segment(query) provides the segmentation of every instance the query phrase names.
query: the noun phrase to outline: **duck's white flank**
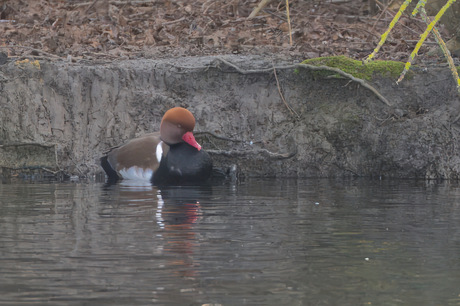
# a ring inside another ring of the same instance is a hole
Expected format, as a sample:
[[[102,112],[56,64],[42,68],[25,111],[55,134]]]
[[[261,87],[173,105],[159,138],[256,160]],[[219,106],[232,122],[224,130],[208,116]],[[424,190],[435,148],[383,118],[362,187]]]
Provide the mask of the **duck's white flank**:
[[[139,180],[143,181],[147,180],[148,181],[152,178],[153,174],[153,173],[152,169],[145,169],[135,166],[133,166],[133,167],[121,169],[119,172],[123,178],[123,179],[132,180]]]

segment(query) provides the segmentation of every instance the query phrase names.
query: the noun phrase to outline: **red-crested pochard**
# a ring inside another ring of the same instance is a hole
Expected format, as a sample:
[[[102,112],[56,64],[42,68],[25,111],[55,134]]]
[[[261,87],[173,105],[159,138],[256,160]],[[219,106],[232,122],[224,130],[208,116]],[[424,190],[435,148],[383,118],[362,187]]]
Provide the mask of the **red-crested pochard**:
[[[122,145],[113,149],[105,156],[101,158],[101,164],[109,180],[128,179],[149,181],[156,185],[177,184],[200,184],[208,179],[212,171],[212,161],[208,153],[206,153],[196,141],[192,132],[195,126],[195,119],[191,112],[184,108],[176,107],[167,111],[162,118],[159,132],[152,133],[133,139]]]

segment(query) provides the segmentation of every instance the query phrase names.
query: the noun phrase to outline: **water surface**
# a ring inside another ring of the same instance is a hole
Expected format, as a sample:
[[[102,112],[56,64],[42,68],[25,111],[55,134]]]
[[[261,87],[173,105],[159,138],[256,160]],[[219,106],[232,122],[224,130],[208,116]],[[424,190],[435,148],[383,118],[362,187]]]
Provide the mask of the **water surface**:
[[[251,180],[234,185],[158,188],[149,186],[60,183],[20,183],[0,184],[0,304],[11,305],[266,305],[460,305],[460,186],[453,182],[345,180]]]

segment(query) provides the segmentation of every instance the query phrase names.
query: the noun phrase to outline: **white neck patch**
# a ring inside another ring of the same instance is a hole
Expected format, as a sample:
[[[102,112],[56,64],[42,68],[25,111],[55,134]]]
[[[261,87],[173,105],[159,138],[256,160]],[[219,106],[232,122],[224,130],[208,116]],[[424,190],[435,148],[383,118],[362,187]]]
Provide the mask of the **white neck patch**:
[[[156,156],[158,163],[160,163],[162,158],[163,151],[162,146],[163,141],[160,141],[157,146],[156,149]]]

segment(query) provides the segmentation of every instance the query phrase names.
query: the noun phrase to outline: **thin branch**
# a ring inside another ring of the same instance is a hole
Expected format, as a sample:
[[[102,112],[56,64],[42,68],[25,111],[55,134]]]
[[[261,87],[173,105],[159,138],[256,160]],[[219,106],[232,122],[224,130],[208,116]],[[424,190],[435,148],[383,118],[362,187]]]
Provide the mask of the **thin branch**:
[[[373,33],[374,30],[376,26],[388,9],[390,5],[392,5],[395,0],[390,1],[387,5],[386,5],[384,9],[380,14],[378,17],[370,30],[371,33]],[[370,35],[374,35],[373,34],[370,34],[367,39],[369,42],[370,38]]]
[[[50,148],[56,146],[56,144],[48,144],[36,143],[32,142],[30,143],[16,143],[4,144],[0,145],[0,148],[5,147],[14,147],[31,146],[37,146],[45,148]]]
[[[41,167],[41,171],[42,169],[43,171],[51,173],[55,175],[62,171],[61,169],[60,169],[56,171],[54,171],[50,169],[43,167]]]
[[[273,70],[275,78],[277,85],[278,91],[283,102],[291,113],[293,116],[294,114],[298,117],[300,117],[298,113],[289,106],[282,93],[279,82],[277,75],[276,70],[274,67]]]
[[[254,17],[258,14],[260,10],[264,8],[271,0],[261,0],[261,1],[258,5],[251,13],[248,18],[249,19],[253,18]]]
[[[293,44],[292,35],[292,31],[290,17],[289,6],[289,2],[290,1],[286,0],[286,11],[288,23],[289,34],[290,42],[291,47]]]
[[[173,25],[171,24],[179,23],[185,20],[186,18],[184,17],[182,17],[176,20],[171,21],[162,23],[162,26]]]
[[[249,151],[241,150],[207,150],[205,151],[211,154],[220,155],[221,155],[229,157],[234,157],[252,155],[258,155],[262,154],[274,159],[288,159],[294,157],[297,153],[297,151],[292,152],[288,153],[276,153],[269,151],[265,149],[261,149],[257,150],[253,150]]]

